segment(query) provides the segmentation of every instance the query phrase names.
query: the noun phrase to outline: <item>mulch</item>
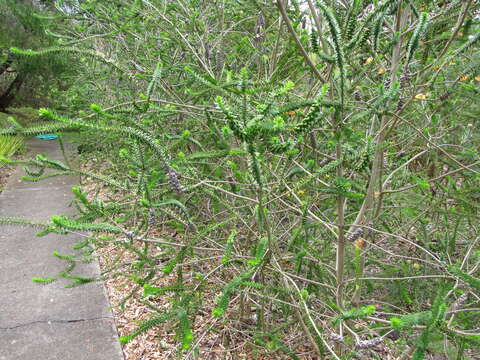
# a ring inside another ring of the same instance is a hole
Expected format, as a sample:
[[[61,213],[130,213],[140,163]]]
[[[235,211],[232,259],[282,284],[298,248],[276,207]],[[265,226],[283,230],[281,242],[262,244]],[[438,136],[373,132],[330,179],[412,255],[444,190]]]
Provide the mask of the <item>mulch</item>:
[[[8,166],[4,164],[0,164],[0,193],[3,191],[5,187],[8,182],[9,177],[11,176],[15,169],[14,167]]]

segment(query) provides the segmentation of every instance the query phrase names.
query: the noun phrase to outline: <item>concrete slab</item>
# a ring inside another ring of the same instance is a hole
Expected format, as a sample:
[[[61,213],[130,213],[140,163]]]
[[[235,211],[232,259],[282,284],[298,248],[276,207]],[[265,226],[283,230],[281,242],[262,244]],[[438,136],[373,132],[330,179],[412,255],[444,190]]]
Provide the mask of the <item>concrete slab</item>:
[[[66,162],[61,151],[58,141],[54,140],[49,141],[41,140],[34,138],[32,138],[27,141],[28,154],[27,158],[31,158],[36,156],[38,154],[42,154],[48,157],[54,158],[63,162]],[[15,183],[24,181],[19,181],[20,176],[26,175],[20,166],[16,169],[18,177],[12,178],[11,177],[8,188],[12,188]],[[65,149],[67,156],[75,162],[75,158],[74,156],[76,153],[75,147],[71,146],[67,144]]]
[[[3,191],[1,195],[0,216],[19,217],[23,217],[39,221],[49,220],[54,215],[65,214],[72,213],[75,209],[69,206],[72,200],[71,185],[50,187],[43,188],[41,181],[36,183],[30,183],[30,188]]]
[[[26,175],[22,167],[17,167],[14,176],[12,176],[7,184],[7,189],[33,189],[40,188],[44,189],[49,187],[72,186],[78,183],[78,178],[75,176],[60,176],[44,180],[40,183],[34,183],[20,179],[22,176]],[[27,141],[27,145],[29,150],[29,157],[33,157],[37,154],[41,154],[61,161],[65,163],[65,160],[61,151],[58,142],[55,140],[47,141],[34,138]],[[68,157],[73,159],[74,150],[72,147],[67,145],[65,150]],[[47,170],[46,173],[53,171],[51,170]]]
[[[83,239],[81,235],[71,234],[64,236],[56,234],[50,234],[44,237],[35,236],[36,230],[29,227],[6,226],[0,228],[0,360],[62,359],[95,360],[124,360],[107,298],[102,283],[98,282],[74,288],[65,289],[70,280],[64,279],[50,284],[42,285],[33,282],[31,277],[47,277],[54,276],[65,269],[66,262],[53,256],[54,251],[70,255],[76,253],[71,247]],[[75,176],[66,179],[58,178],[38,183],[24,182],[19,178],[25,173],[17,168],[6,189],[0,196],[0,217],[19,217],[37,220],[47,220],[54,215],[73,213],[71,188],[76,182]],[[29,142],[31,151],[38,151],[50,157],[62,160],[62,156],[55,141],[48,142],[35,139]],[[90,263],[78,265],[72,273],[84,276],[94,276],[99,274],[98,262],[94,261]]]
[[[115,329],[111,329],[111,318],[98,319],[82,319],[78,320],[42,322],[32,323],[8,329],[0,330],[1,338],[1,345],[0,360],[92,360],[118,360],[122,355],[117,352],[112,351],[111,343],[116,341]]]
[[[51,275],[62,265],[66,262],[57,258],[52,255],[55,250],[62,254],[78,254],[78,251],[73,250],[72,245],[78,242],[78,236],[74,235],[63,236],[55,234],[51,234],[44,237],[37,237],[34,230],[25,228],[22,230],[12,234],[2,234],[0,237],[1,268],[5,270],[5,273],[0,273],[0,283],[7,280],[21,270],[32,276],[46,276],[36,274],[33,270],[37,271],[40,269],[42,273],[46,273]],[[53,257],[57,260],[52,260],[48,262],[44,260]],[[19,254],[26,254],[19,258]],[[32,241],[23,241],[27,238]],[[17,245],[12,249],[12,244]]]

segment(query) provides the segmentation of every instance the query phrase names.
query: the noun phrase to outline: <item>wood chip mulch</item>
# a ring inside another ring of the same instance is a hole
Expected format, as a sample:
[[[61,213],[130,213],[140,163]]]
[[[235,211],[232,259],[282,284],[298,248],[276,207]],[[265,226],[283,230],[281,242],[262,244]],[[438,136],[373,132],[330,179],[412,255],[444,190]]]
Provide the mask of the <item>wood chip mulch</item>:
[[[0,194],[5,187],[11,174],[13,173],[14,169],[13,167],[5,166],[4,166],[0,168]]]

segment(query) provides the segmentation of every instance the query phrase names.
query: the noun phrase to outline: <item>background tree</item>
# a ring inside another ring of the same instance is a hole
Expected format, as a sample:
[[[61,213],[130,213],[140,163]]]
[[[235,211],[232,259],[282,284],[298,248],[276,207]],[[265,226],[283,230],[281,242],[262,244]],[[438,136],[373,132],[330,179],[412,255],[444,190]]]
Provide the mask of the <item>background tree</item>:
[[[59,17],[54,18],[52,12],[52,5],[47,5],[42,2],[31,0],[0,0],[0,7],[3,19],[0,25],[0,111],[4,112],[13,105],[29,106],[36,106],[48,104],[52,104],[50,94],[58,89],[66,90],[68,73],[72,74],[73,69],[65,57],[52,56],[47,58],[18,58],[10,51],[10,47],[19,47],[25,49],[39,49],[52,46],[58,41],[53,34],[45,31],[46,25],[53,29],[54,21],[60,21]]]

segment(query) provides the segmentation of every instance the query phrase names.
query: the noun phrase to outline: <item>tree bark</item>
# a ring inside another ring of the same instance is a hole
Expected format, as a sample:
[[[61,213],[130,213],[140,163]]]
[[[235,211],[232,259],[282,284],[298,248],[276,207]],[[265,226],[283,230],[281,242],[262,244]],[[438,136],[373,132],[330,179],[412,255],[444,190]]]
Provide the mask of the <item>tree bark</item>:
[[[6,109],[11,105],[17,94],[25,79],[25,76],[21,73],[19,73],[12,82],[7,89],[1,96],[0,94],[0,112],[6,112]]]

